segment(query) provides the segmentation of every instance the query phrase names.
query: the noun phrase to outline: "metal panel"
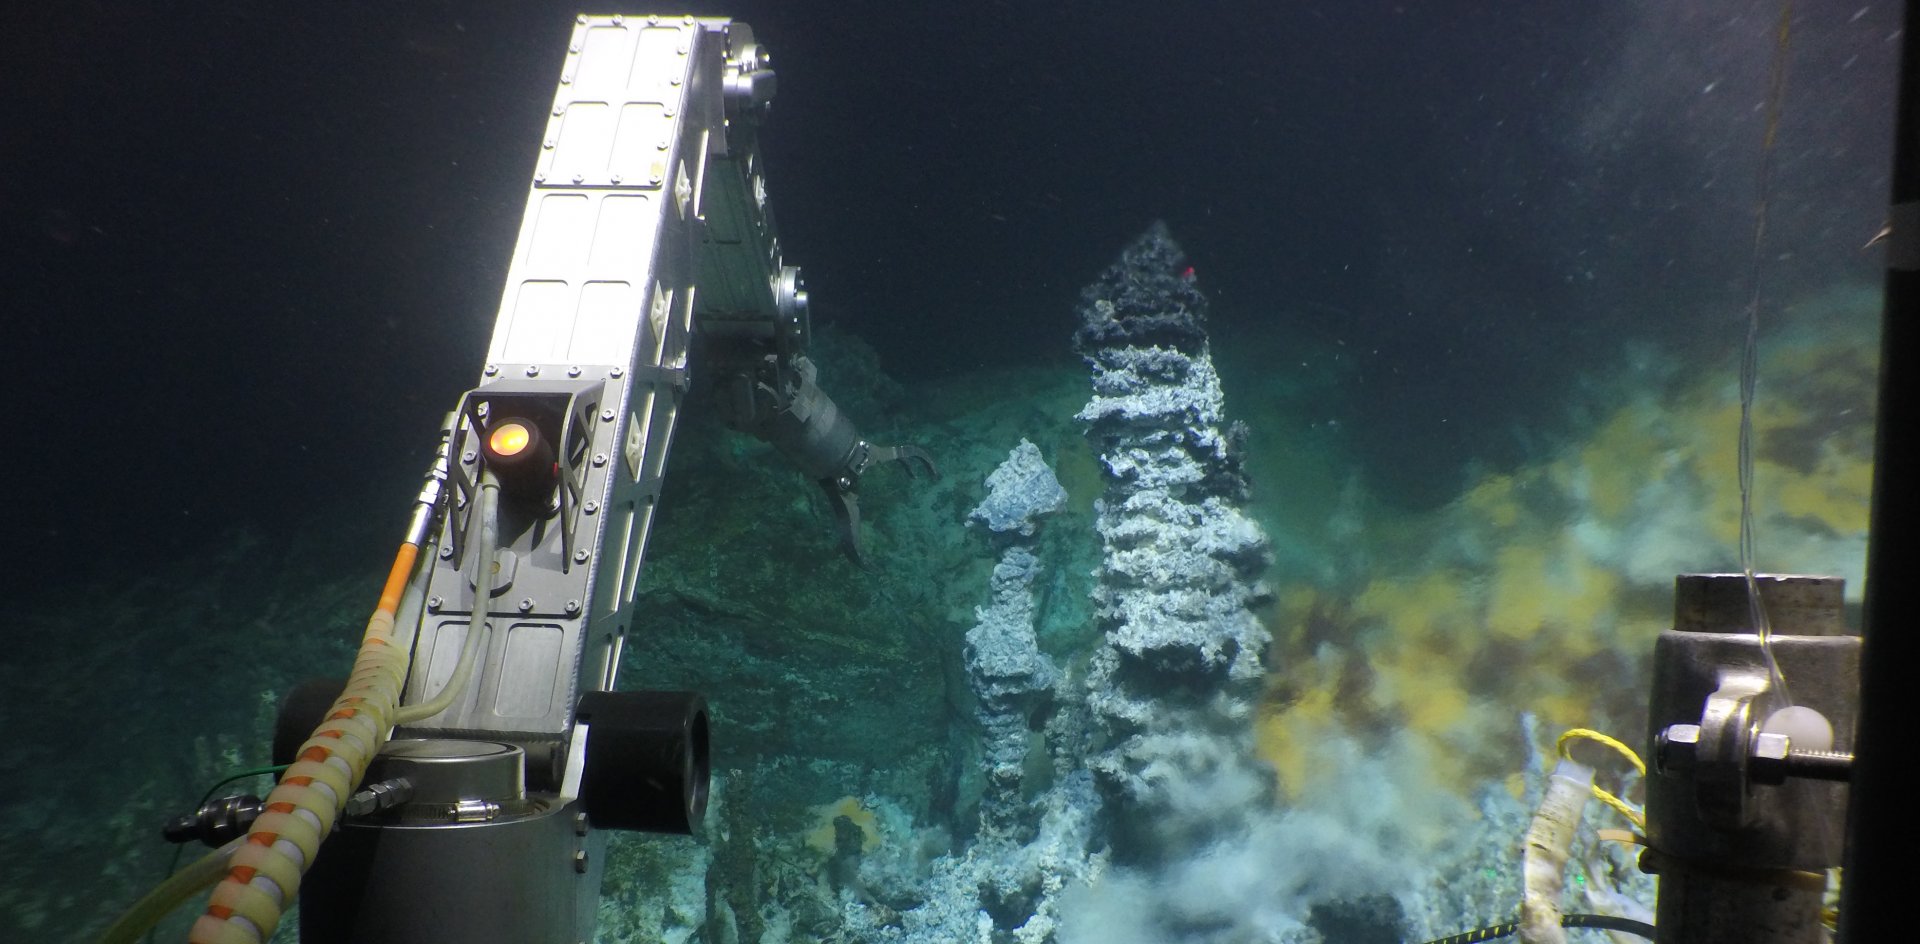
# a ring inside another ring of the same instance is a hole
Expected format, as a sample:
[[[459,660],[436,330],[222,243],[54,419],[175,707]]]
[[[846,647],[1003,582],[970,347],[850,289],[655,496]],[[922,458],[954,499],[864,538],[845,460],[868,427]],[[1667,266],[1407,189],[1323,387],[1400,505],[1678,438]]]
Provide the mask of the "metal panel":
[[[554,101],[489,350],[490,362],[538,365],[626,366],[643,346],[640,331],[646,300],[638,289],[655,283],[659,231],[673,202],[664,191],[677,177],[669,170],[685,163],[681,119],[699,42],[720,42],[718,33],[709,39],[701,22],[686,20],[652,24],[615,17],[585,17],[576,27]],[[627,287],[615,292],[597,283]]]

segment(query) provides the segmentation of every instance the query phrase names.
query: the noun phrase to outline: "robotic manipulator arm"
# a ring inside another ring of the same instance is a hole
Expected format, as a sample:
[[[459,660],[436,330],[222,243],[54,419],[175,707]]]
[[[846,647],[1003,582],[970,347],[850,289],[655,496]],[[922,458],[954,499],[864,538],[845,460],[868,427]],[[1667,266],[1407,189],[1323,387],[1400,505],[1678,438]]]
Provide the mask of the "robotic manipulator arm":
[[[729,424],[773,443],[825,489],[838,513],[843,549],[860,563],[856,489],[875,461],[935,471],[922,449],[870,444],[816,383],[802,279],[781,257],[756,138],[775,88],[768,57],[746,25],[721,18],[578,16],[540,151],[481,381],[447,418],[436,460],[350,679],[310,682],[284,700],[275,739],[275,763],[294,763],[264,802],[218,801],[168,828],[176,842],[196,837],[221,848],[181,875],[206,876],[216,891],[189,939],[200,944],[267,940],[297,890],[305,942],[568,944],[593,938],[606,829],[691,833],[704,816],[709,777],[706,702],[696,693],[614,691],[627,631],[646,617],[634,599],[675,422],[690,379],[690,350]],[[130,940],[199,882],[176,879],[135,906],[103,940]]]

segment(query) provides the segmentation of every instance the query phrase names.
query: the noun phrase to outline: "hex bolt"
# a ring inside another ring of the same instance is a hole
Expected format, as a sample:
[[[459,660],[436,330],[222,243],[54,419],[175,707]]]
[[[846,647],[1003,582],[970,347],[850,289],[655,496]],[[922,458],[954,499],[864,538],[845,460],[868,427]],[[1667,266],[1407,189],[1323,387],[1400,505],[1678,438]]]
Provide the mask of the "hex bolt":
[[[585,549],[577,549],[574,554],[574,559],[576,562],[583,563],[587,561],[589,557],[589,552]]]
[[[436,595],[428,598],[427,605],[430,612],[438,612],[442,607],[444,602],[441,596]]]
[[[1757,739],[1749,768],[1754,783],[1781,785],[1788,777],[1838,782],[1850,781],[1853,754],[1845,752],[1791,750],[1786,736],[1775,734],[1760,734]]]
[[[487,364],[484,369],[484,374],[488,376],[495,376],[498,372],[498,367],[494,364]]]
[[[624,373],[623,368],[616,366],[609,369],[609,376],[616,379],[622,377]]]
[[[1657,769],[1664,771],[1686,771],[1694,766],[1701,730],[1698,724],[1674,724],[1667,727],[1657,736],[1655,756]]]
[[[533,608],[536,602],[531,598],[524,598],[519,601],[518,607],[521,612],[530,612]]]
[[[576,600],[568,600],[565,605],[565,610],[568,615],[577,615],[581,608],[580,602]]]
[[[614,420],[615,414],[612,409],[606,409],[601,412],[600,417],[602,421],[610,422]]]
[[[439,550],[439,557],[444,560],[453,558],[453,549],[451,545],[442,545]]]
[[[583,505],[583,513],[590,515],[596,513],[599,507],[598,502],[593,500],[588,500]]]
[[[537,377],[541,371],[538,365],[530,365],[525,368],[525,374],[530,378]]]
[[[568,367],[567,372],[567,376],[571,378],[576,378],[580,376],[582,371],[580,367],[576,365]]]
[[[592,463],[595,467],[601,467],[605,465],[607,461],[607,456],[603,453],[597,453],[593,456]]]

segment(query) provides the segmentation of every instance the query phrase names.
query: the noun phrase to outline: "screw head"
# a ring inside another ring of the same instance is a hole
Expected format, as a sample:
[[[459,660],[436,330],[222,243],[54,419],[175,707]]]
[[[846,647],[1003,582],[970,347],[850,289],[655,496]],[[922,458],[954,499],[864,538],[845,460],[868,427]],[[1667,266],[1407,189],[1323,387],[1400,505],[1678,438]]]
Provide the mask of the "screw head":
[[[568,600],[565,605],[565,611],[570,615],[575,615],[581,610],[581,605],[579,601],[575,600]]]
[[[623,368],[616,366],[609,369],[609,376],[616,379],[622,377],[624,373]]]
[[[498,372],[498,367],[494,364],[487,364],[484,369],[484,374],[487,376],[495,376]]]
[[[593,456],[592,463],[595,467],[603,467],[607,461],[607,456],[603,453],[597,453]]]
[[[518,607],[521,612],[527,612],[534,608],[535,602],[532,598],[523,598],[518,602]]]
[[[536,365],[530,365],[525,368],[525,375],[531,378],[539,376],[540,368]]]
[[[590,515],[596,513],[599,507],[598,502],[593,500],[588,500],[583,505],[583,512]]]
[[[600,417],[602,421],[611,422],[615,417],[614,411],[610,409],[606,409],[601,412]]]
[[[453,555],[453,549],[451,545],[442,545],[439,550],[439,557],[443,559],[451,559]]]
[[[577,549],[574,554],[574,561],[582,563],[587,561],[589,557],[589,552],[585,549]]]
[[[582,371],[580,367],[576,365],[577,366],[570,366],[567,370],[567,376],[571,378],[576,378],[580,376]]]
[[[444,600],[439,596],[435,595],[428,598],[427,604],[429,611],[436,612],[442,608]]]

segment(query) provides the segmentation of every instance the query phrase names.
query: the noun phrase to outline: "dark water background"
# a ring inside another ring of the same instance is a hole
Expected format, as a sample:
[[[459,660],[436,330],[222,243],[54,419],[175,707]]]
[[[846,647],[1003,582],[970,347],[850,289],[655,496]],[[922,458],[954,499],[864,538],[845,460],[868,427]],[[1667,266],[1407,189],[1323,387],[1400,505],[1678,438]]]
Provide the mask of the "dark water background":
[[[1153,218],[1168,219],[1215,303],[1215,346],[1260,337],[1277,370],[1302,373],[1306,410],[1339,422],[1374,489],[1414,507],[1445,498],[1466,462],[1517,463],[1528,446],[1503,432],[1550,414],[1582,368],[1602,369],[1629,340],[1711,360],[1728,355],[1743,306],[1776,4],[1765,2],[1321,2],[777,3],[681,4],[684,10],[745,18],[774,52],[781,88],[765,143],[789,258],[808,268],[817,316],[873,343],[887,372],[908,383],[1009,363],[1072,363],[1067,343],[1077,290]],[[478,375],[574,4],[222,2],[9,4],[0,16],[0,240],[14,511],[6,542],[18,578],[44,587],[207,551],[235,524],[271,532],[341,508],[398,527],[440,415]],[[1898,6],[1856,2],[1800,4],[1794,25],[1765,278],[1773,294],[1876,277],[1879,255],[1859,249],[1883,222]],[[376,572],[381,546],[344,565]]]

